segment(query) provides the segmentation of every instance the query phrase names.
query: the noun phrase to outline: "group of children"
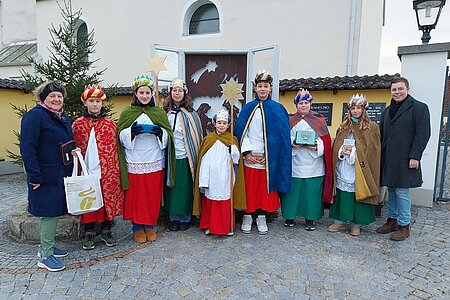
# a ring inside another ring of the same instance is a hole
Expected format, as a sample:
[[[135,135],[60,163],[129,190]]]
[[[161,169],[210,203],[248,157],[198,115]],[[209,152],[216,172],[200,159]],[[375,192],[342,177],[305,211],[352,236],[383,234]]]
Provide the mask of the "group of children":
[[[88,85],[80,96],[87,110],[72,124],[73,138],[86,160],[97,163],[91,166],[101,179],[104,206],[97,211],[83,214],[80,219],[86,229],[83,249],[90,250],[96,247],[96,223],[100,224],[100,238],[108,247],[118,244],[110,231],[114,217],[123,214],[123,219],[131,221],[134,239],[137,243],[154,242],[157,238],[156,227],[161,207],[168,213],[171,231],[188,230],[192,215],[200,217],[200,227],[206,235],[233,235],[235,231],[235,210],[244,211],[241,227],[243,233],[250,234],[254,222],[260,235],[268,234],[266,216],[280,208],[287,227],[295,227],[295,219],[300,216],[305,217],[305,230],[315,230],[315,222],[323,216],[324,203],[331,203],[330,216],[336,220],[329,228],[330,233],[344,229],[344,222],[352,222],[351,235],[360,235],[359,227],[374,221],[374,205],[379,203],[379,187],[380,133],[377,125],[370,120],[366,112],[368,104],[363,95],[354,95],[348,104],[349,112],[339,128],[333,145],[323,116],[310,110],[313,96],[306,90],[301,90],[293,100],[298,112],[289,116],[284,106],[271,98],[273,78],[269,72],[263,70],[257,73],[254,81],[255,99],[243,106],[233,132],[229,131],[231,120],[227,110],[221,109],[213,118],[215,131],[204,137],[200,119],[194,107],[186,85],[180,78],[170,83],[169,94],[162,108],[157,105],[154,96],[154,84],[146,74],[136,77],[132,85],[133,97],[130,105],[123,110],[117,123],[107,115],[104,105],[107,98],[100,85]],[[55,94],[64,94],[62,88],[38,93],[43,107],[66,123],[62,109],[63,99],[49,97]],[[54,253],[41,261],[41,265],[51,270],[62,270],[64,266],[56,256],[61,249],[54,248],[55,220],[48,217],[52,239],[42,253]],[[26,132],[24,128],[23,153],[27,153]],[[31,172],[30,162],[25,155],[27,172]],[[41,186],[33,183],[32,195]],[[67,140],[71,135],[69,126]],[[33,136],[42,136],[38,131]]]
[[[206,234],[233,235],[235,228],[235,209],[244,211],[241,229],[243,233],[250,233],[254,222],[260,235],[268,234],[266,215],[280,208],[287,227],[295,227],[295,219],[300,216],[305,217],[305,230],[315,230],[315,222],[323,216],[324,203],[330,203],[330,215],[336,222],[327,230],[336,232],[345,228],[344,222],[352,222],[351,235],[360,235],[360,226],[374,222],[374,205],[379,203],[379,187],[380,133],[377,125],[370,120],[366,113],[367,101],[363,95],[353,95],[348,104],[348,114],[340,126],[333,144],[323,116],[310,110],[313,96],[306,90],[299,91],[294,100],[298,112],[290,116],[282,105],[271,99],[273,77],[264,69],[256,74],[254,85],[256,98],[242,107],[233,135],[229,131],[231,120],[227,110],[221,109],[213,118],[215,131],[203,138],[200,119],[193,106],[186,84],[178,78],[170,84],[169,95],[162,108],[157,106],[154,97],[154,85],[147,75],[138,76],[133,83],[133,97],[131,106],[125,108],[120,116],[116,130],[113,120],[107,116],[101,102],[107,99],[100,86],[88,86],[80,97],[87,108],[85,114],[74,122],[73,127],[76,142],[85,156],[89,148],[88,142],[91,131],[95,132],[102,175],[101,179],[105,205],[103,209],[81,216],[81,222],[85,224],[86,236],[83,249],[95,248],[94,222],[101,222],[101,238],[109,247],[117,244],[111,233],[111,219],[123,213],[124,219],[131,220],[135,242],[142,243],[158,239],[155,230],[161,206],[168,212],[170,231],[188,230],[192,215],[201,217],[199,226]]]

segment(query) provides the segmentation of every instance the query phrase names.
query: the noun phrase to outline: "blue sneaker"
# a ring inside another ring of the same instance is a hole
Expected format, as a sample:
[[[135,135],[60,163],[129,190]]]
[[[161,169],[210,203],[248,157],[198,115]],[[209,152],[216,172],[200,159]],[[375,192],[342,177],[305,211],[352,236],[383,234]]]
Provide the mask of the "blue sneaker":
[[[56,258],[64,258],[64,257],[68,256],[69,253],[65,250],[55,247],[53,249],[53,256]],[[43,257],[41,256],[40,247],[37,254],[39,258]]]
[[[61,270],[65,269],[65,267],[63,263],[55,257],[52,255],[51,255],[46,258],[39,261],[37,265],[38,265],[39,268],[45,268],[50,271],[53,272],[61,271]]]

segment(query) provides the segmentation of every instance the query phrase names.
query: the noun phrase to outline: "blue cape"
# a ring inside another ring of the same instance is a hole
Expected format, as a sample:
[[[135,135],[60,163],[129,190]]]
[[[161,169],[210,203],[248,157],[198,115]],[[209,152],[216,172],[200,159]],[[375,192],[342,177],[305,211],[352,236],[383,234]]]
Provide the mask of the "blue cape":
[[[267,184],[268,192],[276,191],[285,193],[289,192],[291,188],[292,166],[292,150],[290,134],[289,116],[284,106],[269,98],[268,100],[262,101],[255,99],[243,106],[235,127],[234,134],[238,139],[241,145],[245,134],[254,112],[258,108],[258,104],[262,102],[263,129],[267,138],[265,142],[265,152],[268,159],[266,162],[266,173],[268,180]]]

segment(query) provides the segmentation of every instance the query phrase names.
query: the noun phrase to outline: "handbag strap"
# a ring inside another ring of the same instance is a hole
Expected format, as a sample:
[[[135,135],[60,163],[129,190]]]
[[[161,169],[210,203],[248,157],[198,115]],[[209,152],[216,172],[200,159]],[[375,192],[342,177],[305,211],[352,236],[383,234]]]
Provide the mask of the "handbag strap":
[[[82,173],[83,176],[90,175],[92,174],[86,165],[82,156],[81,152],[77,151],[76,154],[78,155],[74,156],[74,161],[73,159],[74,165],[72,175],[73,176],[78,176],[78,161],[80,162]]]
[[[79,157],[75,156],[73,158],[73,164],[74,164],[72,173],[72,177],[78,176],[78,158]]]

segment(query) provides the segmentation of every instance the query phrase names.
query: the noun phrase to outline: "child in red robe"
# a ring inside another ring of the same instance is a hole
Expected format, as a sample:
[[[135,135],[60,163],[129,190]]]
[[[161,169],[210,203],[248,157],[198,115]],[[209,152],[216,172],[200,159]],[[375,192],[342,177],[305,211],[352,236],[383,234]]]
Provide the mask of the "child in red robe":
[[[85,228],[85,240],[83,244],[83,249],[90,250],[95,248],[95,244],[96,234],[94,229],[95,223],[101,223],[101,240],[109,247],[117,245],[117,241],[113,237],[111,232],[112,222],[115,216],[121,215],[123,211],[124,193],[120,184],[120,177],[117,138],[117,128],[115,123],[110,117],[106,115],[106,111],[103,105],[107,98],[100,85],[88,85],[81,95],[81,99],[86,108],[82,116],[76,119],[72,126],[76,143],[78,147],[80,147],[89,169],[93,172],[101,176],[101,184],[104,206],[97,211],[88,213],[81,215],[81,222]]]

